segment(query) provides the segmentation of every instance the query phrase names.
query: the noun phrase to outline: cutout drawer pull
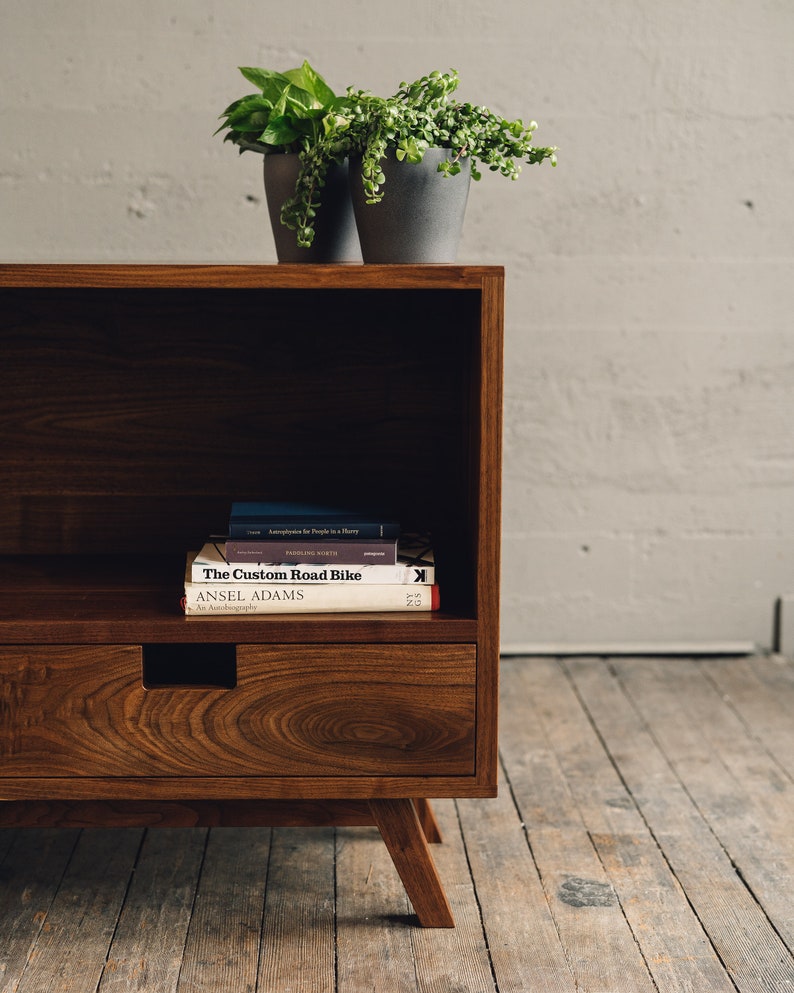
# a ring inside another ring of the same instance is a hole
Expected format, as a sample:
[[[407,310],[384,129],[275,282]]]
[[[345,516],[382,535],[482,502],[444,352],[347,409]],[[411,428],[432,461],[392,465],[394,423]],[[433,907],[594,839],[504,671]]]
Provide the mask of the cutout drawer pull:
[[[204,644],[162,643],[158,644],[146,644],[142,646],[142,682],[146,690],[169,688],[217,688],[234,689],[237,685],[237,667],[236,644]]]

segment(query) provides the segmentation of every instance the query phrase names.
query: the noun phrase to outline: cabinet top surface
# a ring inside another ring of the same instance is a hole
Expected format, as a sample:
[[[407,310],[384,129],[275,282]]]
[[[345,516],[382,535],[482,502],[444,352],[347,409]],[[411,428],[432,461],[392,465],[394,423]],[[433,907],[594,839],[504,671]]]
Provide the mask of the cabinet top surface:
[[[355,289],[360,288],[383,289],[481,289],[485,280],[504,279],[504,267],[488,265],[386,265],[242,264],[236,265],[200,264],[37,264],[14,263],[0,265],[0,288],[156,288],[305,289],[322,288]]]

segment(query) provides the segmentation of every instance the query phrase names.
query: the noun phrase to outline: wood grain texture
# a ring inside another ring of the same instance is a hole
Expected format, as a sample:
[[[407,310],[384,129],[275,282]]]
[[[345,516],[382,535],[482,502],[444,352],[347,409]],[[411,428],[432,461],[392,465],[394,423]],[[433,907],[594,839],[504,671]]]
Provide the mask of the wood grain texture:
[[[694,662],[682,662],[676,667],[675,682],[681,693],[680,704],[671,706],[671,670],[658,662],[620,670],[627,692],[644,714],[678,779],[710,829],[719,836],[732,864],[765,910],[779,936],[790,946],[794,946],[794,917],[791,896],[794,886],[794,785],[767,750],[756,740]],[[708,712],[710,720],[706,729],[695,717]],[[735,800],[738,784],[749,784],[742,789],[741,803]],[[753,910],[747,927],[756,915]],[[774,947],[778,941],[770,935]]]
[[[270,830],[253,828],[220,828],[211,833],[207,845],[185,945],[183,966],[176,987],[176,993],[203,993],[207,991],[228,989],[248,993],[255,991],[271,835]]]
[[[469,849],[464,838],[455,800],[443,800],[432,805],[444,842],[433,847],[432,856],[447,895],[455,923],[455,928],[416,928],[411,933],[418,985],[427,993],[449,993],[456,990],[495,993],[496,989],[489,950],[484,932],[479,900],[471,874]]]
[[[371,811],[421,925],[425,927],[454,927],[454,918],[413,804],[408,799],[379,799],[370,801]]]
[[[52,803],[55,809],[62,802],[116,802],[159,801],[193,804],[197,795],[212,802],[273,800],[324,801],[329,799],[366,800],[372,797],[494,797],[495,789],[490,783],[483,785],[475,777],[455,776],[365,775],[352,776],[289,776],[101,777],[63,777],[7,778],[0,781],[0,802],[13,801]]]
[[[631,979],[631,988],[647,986],[647,973],[660,989],[698,989],[701,985],[728,993],[724,974],[698,920],[614,766],[608,759],[564,669],[553,660],[537,660],[528,669],[510,673],[506,689],[524,700],[533,732],[527,730],[511,746],[509,758],[524,814],[539,825],[530,829],[529,837],[543,870],[555,866],[558,874],[553,910],[564,913],[586,930],[574,930],[567,941],[587,943],[588,917],[611,918],[609,936],[599,933],[605,922],[598,920],[590,940],[602,942],[607,954],[589,958],[604,975],[626,963],[620,979]],[[593,675],[604,670],[597,660],[573,660],[568,668]],[[518,754],[534,739],[535,761],[530,765]],[[594,680],[586,697],[599,705],[598,685]],[[552,851],[541,854],[538,836],[551,843]],[[679,952],[674,958],[665,953],[672,944]],[[634,944],[641,951],[642,961],[632,954]],[[619,943],[628,941],[628,951],[620,952]],[[510,727],[518,730],[513,716]]]
[[[397,642],[429,643],[476,642],[481,625],[472,615],[456,612],[453,602],[438,612],[410,612],[237,616],[185,617],[179,605],[182,589],[176,574],[183,575],[184,566],[174,567],[173,562],[153,587],[137,584],[123,589],[116,583],[100,588],[92,566],[71,587],[45,577],[41,586],[11,588],[13,577],[2,578],[4,560],[0,557],[0,642],[11,645],[52,644],[138,644],[142,642],[167,643],[315,643],[344,641],[362,643]],[[81,573],[81,561],[71,561],[77,575]],[[125,559],[120,559],[120,568],[125,569]]]
[[[492,540],[494,534],[501,534],[502,425],[503,413],[503,353],[504,285],[503,276],[493,274],[483,281],[481,328],[478,345],[480,352],[474,363],[477,374],[476,422],[480,424],[479,459],[476,475],[479,485],[476,502],[479,546],[476,558],[479,566],[476,573],[478,614],[484,621],[480,634],[479,658],[480,662],[478,709],[478,769],[482,777],[495,784],[497,780],[497,726],[490,716],[496,712],[498,704],[501,590],[500,586],[501,542]]]
[[[712,659],[702,661],[701,670],[717,689],[744,727],[743,737],[748,736],[764,747],[769,755],[788,779],[794,782],[794,750],[790,747],[792,716],[788,704],[788,697],[794,685],[788,661],[780,656],[742,659]]]
[[[65,647],[39,646],[34,649],[0,649],[0,752],[3,777],[91,776],[416,775],[472,774],[474,770],[476,651],[468,646],[239,646],[235,689],[181,687],[146,690],[141,683],[141,652],[134,647]]]
[[[79,832],[62,830],[51,831],[43,830],[34,832],[0,832],[0,933],[0,989],[5,993],[16,988],[16,983],[25,970],[46,925],[53,902],[69,865],[79,838]]]
[[[471,343],[479,335],[479,294],[442,289],[412,293],[393,289],[238,290],[201,287],[195,289],[1,289],[0,345],[12,374],[0,400],[0,441],[5,484],[0,505],[0,551],[29,553],[138,552],[143,533],[152,547],[183,551],[226,527],[230,501],[244,497],[329,500],[376,506],[398,517],[406,528],[461,534],[471,512],[462,496],[468,489],[469,406]],[[404,328],[422,325],[421,343]],[[263,313],[267,328],[289,328],[289,334],[263,331]]]
[[[178,828],[197,827],[370,825],[374,823],[367,800],[268,800],[216,801],[195,799],[182,801],[168,800],[88,800],[8,801],[0,802],[0,826],[45,828],[128,827]]]
[[[518,712],[513,710],[506,761],[511,768],[513,792],[523,820],[527,825],[527,837],[554,922],[565,950],[577,989],[630,990],[634,993],[655,993],[655,988],[626,917],[591,838],[588,823],[579,808],[563,765],[550,737],[556,731],[558,740],[566,744],[572,732],[571,722],[578,715],[567,712],[552,679],[546,677],[546,660],[540,660],[524,673],[522,681],[511,680],[504,691],[522,697],[529,711],[523,714],[523,727],[517,724]],[[553,660],[549,660],[553,675],[557,668]]]
[[[148,832],[144,840],[103,971],[98,993],[163,993],[176,989],[181,969],[183,952],[196,896],[197,882],[204,858],[208,835],[205,831],[184,829],[176,832]]]
[[[719,834],[715,834],[690,792],[686,779],[676,774],[674,752],[668,757],[665,749],[676,742],[669,721],[671,712],[681,710],[683,698],[680,688],[681,668],[670,660],[625,660],[611,660],[610,671],[584,660],[571,667],[579,692],[587,699],[588,709],[603,735],[604,746],[618,767],[636,806],[656,841],[723,965],[739,989],[775,991],[794,986],[794,960],[757,899],[737,872]],[[665,689],[652,686],[661,666],[669,670]],[[699,746],[691,759],[702,764],[709,762],[709,750]],[[710,725],[714,715],[700,711],[698,721]],[[735,797],[742,803],[744,790],[734,781]]]
[[[440,844],[443,840],[439,825],[430,802],[426,799],[420,798],[414,800],[414,806],[425,837],[429,844]]]
[[[83,993],[96,988],[100,980],[105,956],[115,929],[128,886],[131,865],[141,844],[142,831],[130,829],[126,831],[104,831],[81,835],[56,895],[47,911],[41,934],[14,991],[18,993],[39,993],[46,988],[61,993]]]
[[[438,826],[423,800],[430,795],[490,796],[496,791],[503,299],[504,271],[490,266],[0,266],[0,345],[9,374],[0,402],[0,792],[7,802],[0,824],[175,824],[332,823],[359,824],[367,800],[423,922],[451,927],[448,903],[431,863],[414,799],[429,839],[438,840]],[[443,575],[442,610],[427,617],[359,614],[186,619],[179,610],[184,554],[225,529],[231,500],[271,498],[376,506],[399,519],[405,530],[430,530]],[[222,671],[175,682],[143,668],[144,652],[180,651],[188,660],[197,645],[228,645],[237,656]],[[179,975],[178,989],[198,989],[217,981],[211,967]],[[200,935],[191,929],[187,944],[208,964]],[[287,811],[272,803],[293,799],[312,802]]]
[[[324,828],[312,831],[298,832],[277,829],[272,833],[257,988],[262,991],[288,990],[292,993],[335,993],[335,899],[336,877],[334,829]]]
[[[546,897],[538,870],[513,798],[507,786],[510,780],[504,778],[497,800],[484,803],[474,800],[459,801],[457,806],[485,933],[490,936],[489,952],[497,988],[501,993],[525,993],[530,990],[545,993],[571,993],[576,987],[564,946]]]
[[[274,289],[293,288],[310,290],[318,287],[367,288],[436,288],[479,289],[484,276],[504,273],[501,266],[419,265],[317,265],[303,264],[299,266],[253,265],[93,264],[89,265],[55,264],[2,264],[0,268],[0,287],[132,288],[195,288]]]
[[[203,828],[149,831],[126,845],[123,832],[0,829],[0,992],[12,993],[28,971],[28,991],[73,989],[72,973],[103,993],[124,973],[138,993],[146,989],[144,974],[161,982],[150,993],[177,993],[175,947],[183,944],[178,972],[203,980],[215,992],[256,974],[256,989],[332,993],[579,993],[583,990],[636,993],[636,962],[643,961],[657,993],[784,993],[794,986],[794,959],[785,939],[773,944],[765,894],[752,892],[725,852],[732,847],[730,821],[710,821],[675,774],[692,772],[665,750],[670,708],[683,708],[682,687],[693,677],[686,659],[659,660],[669,679],[640,674],[629,696],[629,670],[648,666],[643,659],[515,659],[503,661],[502,780],[497,800],[443,800],[432,803],[445,843],[432,849],[457,927],[421,929],[377,829],[365,827],[276,828],[266,851],[262,834],[248,851],[241,844],[247,829],[199,860],[209,835]],[[742,715],[752,740],[764,740],[763,702],[774,684],[776,705],[768,710],[776,732],[763,746],[780,767],[794,745],[794,725],[778,723],[774,713],[794,707],[794,664],[788,659],[697,660],[693,668],[709,685],[734,686],[732,697],[694,693],[685,702],[686,719],[699,733],[686,760],[715,772],[714,755],[738,762],[743,738],[724,751],[725,708]],[[770,867],[780,866],[783,892],[787,839],[774,830],[776,812],[750,800],[768,785],[768,766],[755,767],[752,747],[745,764],[715,777],[737,809],[749,798],[755,822],[747,843],[764,838]],[[615,916],[604,889],[573,880],[588,835],[637,947],[624,973],[613,943],[595,947],[599,915]],[[209,931],[205,941],[184,941],[188,898],[213,876],[218,901],[195,926]],[[90,916],[49,945],[68,918],[67,909]],[[112,874],[103,875],[111,842],[124,851]],[[543,888],[553,864],[570,885]],[[557,928],[561,889],[572,920]],[[55,949],[69,939],[70,968],[66,971]],[[594,934],[588,959],[580,959],[588,926]],[[225,940],[234,955],[224,963],[217,955]],[[245,941],[233,921],[241,926],[254,929]]]
[[[402,882],[377,830],[363,831],[342,828],[337,832],[336,847],[336,923],[337,991],[347,993],[392,993],[396,990],[414,990],[416,986],[416,971],[411,930],[415,920]],[[364,934],[370,935],[369,940],[361,940]]]

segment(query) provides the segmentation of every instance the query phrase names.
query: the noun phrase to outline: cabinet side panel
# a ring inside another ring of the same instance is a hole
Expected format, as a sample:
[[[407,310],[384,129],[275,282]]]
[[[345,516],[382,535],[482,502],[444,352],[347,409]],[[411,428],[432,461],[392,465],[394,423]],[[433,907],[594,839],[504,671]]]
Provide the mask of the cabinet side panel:
[[[500,624],[500,585],[503,369],[504,278],[500,275],[487,277],[483,283],[478,366],[480,373],[475,386],[476,395],[472,420],[479,430],[478,471],[472,475],[478,482],[476,505],[479,523],[476,578],[477,586],[476,598],[479,623],[478,706],[478,746],[477,769],[478,780],[495,788],[497,780],[497,732]]]

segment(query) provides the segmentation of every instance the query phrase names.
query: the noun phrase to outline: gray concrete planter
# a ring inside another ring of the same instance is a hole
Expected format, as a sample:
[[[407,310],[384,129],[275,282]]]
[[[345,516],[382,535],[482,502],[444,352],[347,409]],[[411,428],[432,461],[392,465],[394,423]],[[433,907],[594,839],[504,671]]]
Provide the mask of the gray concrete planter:
[[[295,231],[280,223],[281,206],[293,195],[299,168],[299,156],[295,154],[270,154],[264,156],[264,183],[269,215],[279,262],[332,263],[362,262],[362,258],[350,195],[347,164],[331,166],[326,177],[326,185],[322,192],[322,202],[315,220],[315,237],[311,248],[298,247]]]
[[[350,159],[350,188],[363,259],[367,263],[455,263],[466,209],[470,180],[470,163],[464,159],[462,173],[448,178],[437,171],[438,162],[451,154],[449,150],[433,148],[426,151],[421,163],[413,164],[398,161],[393,153],[383,160],[382,167],[386,180],[383,187],[384,197],[380,203],[367,205],[361,182],[360,160]]]

